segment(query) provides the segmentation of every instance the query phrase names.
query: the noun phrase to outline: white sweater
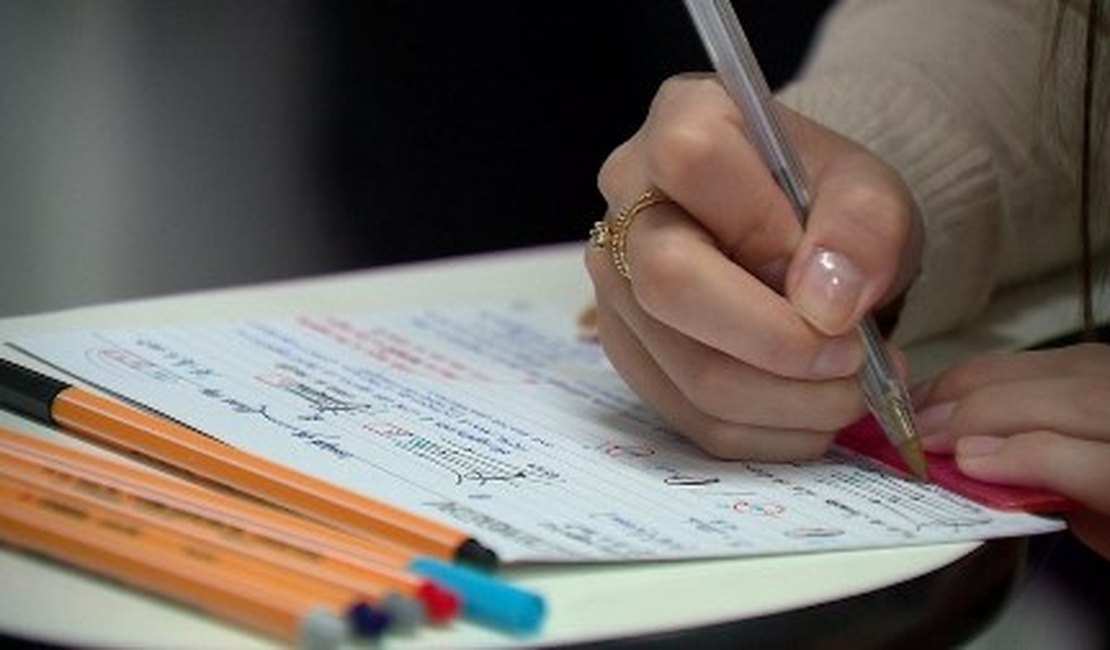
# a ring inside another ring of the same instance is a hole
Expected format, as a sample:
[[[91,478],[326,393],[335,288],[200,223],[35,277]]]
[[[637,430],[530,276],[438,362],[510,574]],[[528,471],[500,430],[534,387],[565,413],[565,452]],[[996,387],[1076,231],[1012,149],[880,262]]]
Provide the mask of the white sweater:
[[[913,191],[925,219],[927,242],[921,275],[910,290],[894,339],[904,344],[955,328],[980,312],[996,289],[1018,282],[1028,282],[1075,259],[1078,249],[1077,173],[1083,21],[1076,10],[1066,10],[1060,49],[1053,51],[1052,28],[1061,4],[1051,0],[843,0],[828,15],[801,76],[781,93],[781,99],[793,108],[868,146],[902,173]]]

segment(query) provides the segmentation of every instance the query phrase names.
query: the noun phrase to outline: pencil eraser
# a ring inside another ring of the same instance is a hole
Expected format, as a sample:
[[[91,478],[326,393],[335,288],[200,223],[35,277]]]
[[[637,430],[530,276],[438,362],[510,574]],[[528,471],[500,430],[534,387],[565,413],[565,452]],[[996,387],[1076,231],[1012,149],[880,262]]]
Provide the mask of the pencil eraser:
[[[1046,490],[1016,486],[988,483],[971,478],[961,473],[953,455],[926,453],[927,477],[934,483],[985,506],[1001,510],[1020,511],[1043,514],[1065,512],[1073,509],[1077,506],[1072,500]],[[907,470],[896,448],[888,442],[880,426],[872,416],[868,415],[840,432],[836,440],[838,445],[868,457],[903,473]]]
[[[451,564],[429,557],[419,557],[410,563],[410,570],[439,584],[461,597],[463,615],[473,621],[513,633],[522,635],[535,633],[540,627],[545,614],[545,603],[539,595],[518,587],[493,575],[458,565]]]

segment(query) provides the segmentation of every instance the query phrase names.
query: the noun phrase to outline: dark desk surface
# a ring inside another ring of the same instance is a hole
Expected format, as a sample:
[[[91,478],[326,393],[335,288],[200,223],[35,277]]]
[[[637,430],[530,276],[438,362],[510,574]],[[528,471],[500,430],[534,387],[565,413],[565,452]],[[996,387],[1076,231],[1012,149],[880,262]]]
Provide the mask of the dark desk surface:
[[[825,603],[778,613],[665,634],[619,639],[590,646],[596,648],[668,649],[696,647],[700,650],[746,647],[778,647],[859,650],[871,648],[949,648],[967,641],[989,624],[1006,603],[1020,581],[1028,544],[1025,538],[991,541],[956,562],[918,577],[877,590]]]

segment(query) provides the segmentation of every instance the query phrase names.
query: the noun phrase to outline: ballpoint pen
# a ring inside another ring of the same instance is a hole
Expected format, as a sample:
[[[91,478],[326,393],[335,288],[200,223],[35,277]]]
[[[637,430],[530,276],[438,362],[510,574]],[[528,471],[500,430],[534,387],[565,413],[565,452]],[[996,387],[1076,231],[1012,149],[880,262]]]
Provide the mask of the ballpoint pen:
[[[741,26],[728,0],[685,0],[685,5],[723,85],[744,116],[748,134],[768,168],[788,198],[803,227],[809,213],[810,199],[804,172],[796,153],[791,146],[773,105],[770,91]],[[861,373],[861,385],[867,404],[888,439],[898,450],[905,463],[918,478],[927,479],[925,459],[916,433],[911,402],[905,387],[895,372],[873,318],[868,315],[858,326],[866,355]]]

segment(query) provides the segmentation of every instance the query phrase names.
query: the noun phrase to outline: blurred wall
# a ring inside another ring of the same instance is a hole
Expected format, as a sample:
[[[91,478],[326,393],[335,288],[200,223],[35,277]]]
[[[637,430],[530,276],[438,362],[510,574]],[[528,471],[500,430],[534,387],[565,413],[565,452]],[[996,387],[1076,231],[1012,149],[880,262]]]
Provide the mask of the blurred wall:
[[[0,316],[114,299],[299,274],[327,266],[327,247],[316,224],[320,209],[307,151],[314,36],[304,3],[277,0],[180,2],[9,0],[0,4],[0,282]]]
[[[568,0],[555,2],[410,0],[323,1],[291,0],[5,0],[0,12],[0,316],[343,269],[585,238],[590,224],[604,209],[594,178],[606,154],[636,129],[658,84],[670,74],[707,68],[704,54],[679,0]],[[750,0],[736,4],[773,85],[792,73],[828,0],[797,0],[785,12],[775,0]]]

